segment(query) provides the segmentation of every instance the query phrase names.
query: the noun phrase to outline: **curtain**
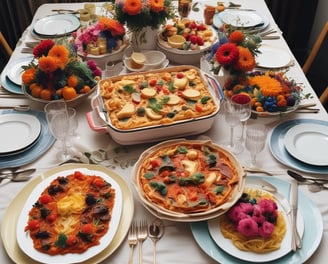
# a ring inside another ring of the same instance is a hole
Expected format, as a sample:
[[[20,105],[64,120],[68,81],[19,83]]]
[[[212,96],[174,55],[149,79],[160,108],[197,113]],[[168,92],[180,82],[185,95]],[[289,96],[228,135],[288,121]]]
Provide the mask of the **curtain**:
[[[302,66],[308,54],[308,40],[309,40],[313,24],[317,7],[319,0],[265,0],[265,1],[275,20],[281,31],[283,31],[283,35],[290,48],[298,61]]]

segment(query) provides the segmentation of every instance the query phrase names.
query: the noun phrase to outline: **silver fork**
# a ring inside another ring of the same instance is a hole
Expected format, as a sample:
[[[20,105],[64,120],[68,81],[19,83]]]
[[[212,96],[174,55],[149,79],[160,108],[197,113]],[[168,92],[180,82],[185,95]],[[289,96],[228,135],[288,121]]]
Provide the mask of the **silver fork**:
[[[140,220],[140,222],[138,226],[138,230],[137,237],[139,244],[139,264],[142,264],[143,257],[142,246],[143,242],[145,241],[148,236],[148,225],[146,220]]]
[[[138,240],[137,239],[137,227],[135,223],[133,223],[130,228],[129,230],[128,237],[128,243],[130,247],[130,249],[129,262],[127,263],[132,264],[133,262],[133,257],[134,249],[137,244]]]

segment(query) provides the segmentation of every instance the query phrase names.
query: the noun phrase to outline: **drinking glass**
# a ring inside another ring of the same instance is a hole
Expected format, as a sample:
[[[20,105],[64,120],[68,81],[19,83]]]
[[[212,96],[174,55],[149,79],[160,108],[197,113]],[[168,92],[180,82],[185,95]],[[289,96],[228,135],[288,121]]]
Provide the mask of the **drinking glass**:
[[[251,114],[251,97],[246,94],[236,94],[231,97],[231,100],[234,105],[235,103],[235,107],[239,113],[240,120],[242,125],[242,130],[240,140],[242,142],[244,142],[244,132],[247,120],[250,118]]]
[[[234,139],[234,128],[238,125],[240,124],[240,119],[238,110],[233,103],[229,100],[228,100],[222,105],[224,106],[225,116],[225,120],[229,126],[230,128],[230,139],[228,142],[224,142],[223,145],[226,149],[230,151],[234,154],[238,154],[243,151],[243,147],[239,141],[235,142]]]
[[[192,2],[192,0],[179,0],[178,3],[178,11],[181,18],[181,19],[186,18],[188,17],[191,10]]]
[[[248,151],[250,151],[251,155],[251,165],[254,167],[258,166],[257,165],[256,157],[258,153],[259,153],[264,149],[266,138],[266,127],[263,125],[259,124],[255,124],[255,125],[248,126],[246,130],[246,135],[245,146]]]
[[[44,108],[46,115],[47,122],[50,130],[54,137],[61,142],[61,150],[57,153],[57,157],[60,162],[65,161],[71,158],[72,155],[67,146],[66,140],[69,134],[70,128],[69,124],[69,120],[66,103],[63,101],[52,101],[47,104]]]
[[[69,136],[76,137],[78,136],[77,130],[78,126],[78,121],[76,115],[76,110],[73,108],[68,106],[67,111],[69,122]]]

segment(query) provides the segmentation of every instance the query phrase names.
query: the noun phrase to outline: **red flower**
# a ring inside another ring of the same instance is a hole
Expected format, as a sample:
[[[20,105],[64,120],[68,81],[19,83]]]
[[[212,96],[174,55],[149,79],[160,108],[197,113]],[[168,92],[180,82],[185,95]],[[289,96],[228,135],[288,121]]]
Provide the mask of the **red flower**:
[[[239,58],[239,51],[235,43],[225,43],[218,48],[216,53],[215,55],[218,62],[222,65],[226,65],[228,66],[233,64],[237,62]]]
[[[45,39],[47,40],[42,40],[38,45],[33,48],[33,54],[35,58],[39,58],[43,56],[47,56],[49,51],[55,44],[55,42],[51,39]]]

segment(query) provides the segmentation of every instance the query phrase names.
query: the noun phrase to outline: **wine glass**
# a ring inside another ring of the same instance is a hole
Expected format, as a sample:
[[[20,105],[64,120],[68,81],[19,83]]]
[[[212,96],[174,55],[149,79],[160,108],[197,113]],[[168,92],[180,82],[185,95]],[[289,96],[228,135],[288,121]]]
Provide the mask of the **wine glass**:
[[[191,10],[192,2],[192,0],[179,0],[178,3],[178,11],[181,18],[181,19],[186,18],[187,18]]]
[[[231,100],[234,105],[235,103],[235,107],[239,113],[240,120],[242,125],[242,130],[240,140],[242,142],[244,142],[244,132],[246,123],[249,118],[250,118],[251,114],[251,97],[246,94],[236,94],[231,97]]]
[[[256,125],[248,126],[246,130],[246,135],[245,146],[248,151],[250,151],[251,155],[251,165],[256,168],[257,163],[256,159],[256,155],[261,152],[264,148],[266,139],[266,128],[264,125],[258,124],[254,124]]]
[[[234,139],[234,127],[235,127],[240,123],[240,119],[238,110],[233,103],[229,100],[228,100],[222,105],[224,106],[225,114],[225,121],[226,121],[230,128],[230,139],[228,142],[224,142],[223,145],[226,148],[234,154],[238,154],[243,151],[243,147],[239,141],[235,142]]]
[[[66,140],[68,136],[70,131],[69,120],[66,103],[63,101],[52,101],[47,104],[44,108],[48,125],[51,132],[55,138],[61,141],[61,150],[57,153],[57,157],[60,162],[65,161],[73,157],[67,146]]]

